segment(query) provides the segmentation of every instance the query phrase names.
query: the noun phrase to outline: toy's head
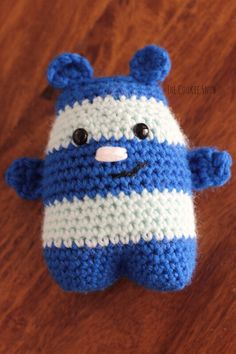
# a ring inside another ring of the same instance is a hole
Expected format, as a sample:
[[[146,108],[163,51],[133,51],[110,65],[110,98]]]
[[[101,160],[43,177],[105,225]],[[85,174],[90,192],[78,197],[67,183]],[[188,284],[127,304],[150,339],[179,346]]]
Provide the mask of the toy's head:
[[[52,129],[47,149],[46,166],[49,170],[49,174],[54,173],[53,180],[46,178],[44,193],[44,198],[46,205],[55,200],[61,201],[64,197],[70,200],[75,196],[79,198],[86,196],[93,198],[98,194],[105,196],[109,193],[116,195],[123,191],[126,195],[136,191],[172,188],[179,190],[189,190],[191,185],[188,170],[185,165],[185,138],[181,131],[168,106],[160,84],[164,80],[170,69],[170,60],[167,52],[163,49],[154,45],[149,45],[135,54],[130,63],[130,75],[101,78],[93,78],[93,70],[87,59],[77,54],[63,54],[55,58],[48,68],[48,79],[51,85],[62,90],[56,105],[57,117]],[[57,161],[51,152],[58,151]]]

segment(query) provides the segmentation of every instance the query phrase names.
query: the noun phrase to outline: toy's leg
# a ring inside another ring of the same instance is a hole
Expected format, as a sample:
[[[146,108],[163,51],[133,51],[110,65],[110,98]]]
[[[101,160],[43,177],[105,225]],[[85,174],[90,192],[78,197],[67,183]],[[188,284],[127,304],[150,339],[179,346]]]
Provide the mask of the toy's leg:
[[[196,239],[187,238],[176,239],[169,241],[165,239],[162,241],[157,241],[155,238],[148,242],[143,240],[136,244],[130,244],[127,249],[126,274],[130,279],[148,288],[164,291],[170,291],[179,290],[186,286],[190,281],[195,267],[196,251]]]
[[[121,271],[120,267],[121,263],[121,256],[122,248],[118,245],[115,246],[111,245],[104,247],[98,246],[94,248],[84,247],[79,248],[76,244],[72,244],[72,248],[67,248],[63,245],[59,248],[53,246],[44,248],[44,255],[50,271],[53,277],[56,281],[64,290],[71,291],[87,292],[92,291],[101,290],[112,284],[119,278]]]

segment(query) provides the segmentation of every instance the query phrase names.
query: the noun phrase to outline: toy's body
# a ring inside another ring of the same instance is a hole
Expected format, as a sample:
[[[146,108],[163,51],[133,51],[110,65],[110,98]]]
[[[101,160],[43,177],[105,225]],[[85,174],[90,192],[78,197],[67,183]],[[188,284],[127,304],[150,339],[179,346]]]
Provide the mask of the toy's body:
[[[24,159],[16,160],[9,169],[6,176],[9,184],[15,187],[21,196],[29,199],[42,198],[45,206],[45,215],[43,229],[44,254],[50,270],[57,282],[66,290],[79,291],[90,291],[104,289],[121,276],[125,276],[149,288],[161,290],[179,290],[189,283],[195,266],[196,252],[196,235],[192,196],[192,191],[223,184],[229,179],[231,159],[227,152],[220,152],[212,148],[189,150],[185,138],[167,105],[166,100],[160,87],[156,85],[156,81],[162,81],[169,71],[170,63],[166,51],[154,46],[149,46],[136,54],[131,63],[131,75],[127,77],[92,79],[92,70],[87,60],[78,55],[66,54],[56,58],[49,68],[49,81],[56,87],[65,88],[57,103],[57,118],[51,132],[44,162],[36,159]]]

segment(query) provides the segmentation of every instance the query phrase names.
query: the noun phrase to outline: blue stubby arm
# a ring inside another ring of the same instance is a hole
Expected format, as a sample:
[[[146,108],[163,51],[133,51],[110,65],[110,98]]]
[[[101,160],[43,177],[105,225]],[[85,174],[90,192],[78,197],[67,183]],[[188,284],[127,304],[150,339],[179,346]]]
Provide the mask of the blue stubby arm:
[[[41,189],[42,182],[43,162],[42,160],[35,158],[24,158],[26,157],[14,160],[7,170],[5,174],[5,180],[8,185],[14,188],[19,196],[25,199],[32,200],[40,198],[42,194]]]
[[[217,149],[209,147],[200,148],[194,149],[188,152],[188,159],[192,177],[192,186],[193,190],[200,191],[210,187],[222,186],[230,179],[231,175],[231,171],[232,159],[230,154],[226,151],[218,151]]]

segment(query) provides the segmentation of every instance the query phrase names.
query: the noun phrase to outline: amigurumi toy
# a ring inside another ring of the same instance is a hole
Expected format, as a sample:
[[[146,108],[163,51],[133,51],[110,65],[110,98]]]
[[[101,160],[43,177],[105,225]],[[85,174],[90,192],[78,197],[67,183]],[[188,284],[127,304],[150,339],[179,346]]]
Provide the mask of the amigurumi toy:
[[[15,160],[6,172],[6,180],[9,185],[15,188],[18,194],[25,199],[33,199],[42,198],[45,208],[42,240],[45,259],[53,277],[62,288],[69,291],[87,292],[104,289],[123,276],[151,289],[166,291],[178,290],[189,284],[195,267],[197,251],[195,221],[192,196],[193,192],[222,185],[230,179],[231,157],[227,152],[208,147],[189,149],[187,141],[168,105],[160,84],[166,77],[170,69],[170,60],[167,52],[158,46],[150,45],[136,52],[130,63],[130,75],[98,78],[93,77],[93,70],[87,59],[77,54],[66,53],[58,56],[50,64],[48,70],[48,81],[54,87],[62,90],[56,105],[57,116],[51,131],[44,161],[36,158],[23,158]]]

